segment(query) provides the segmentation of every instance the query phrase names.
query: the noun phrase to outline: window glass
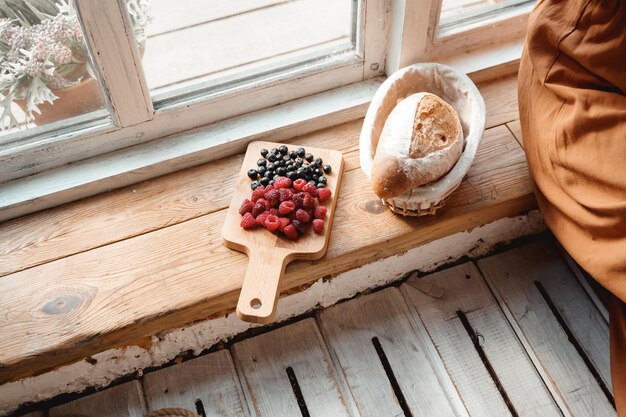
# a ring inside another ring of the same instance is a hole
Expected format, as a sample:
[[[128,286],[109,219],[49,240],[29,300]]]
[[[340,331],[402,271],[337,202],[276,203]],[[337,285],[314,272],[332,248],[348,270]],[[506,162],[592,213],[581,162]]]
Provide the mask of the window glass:
[[[151,0],[151,22],[146,31],[145,50],[142,61],[147,82],[155,101],[203,88],[212,87],[243,79],[249,80],[262,75],[272,74],[279,69],[339,55],[354,50],[353,33],[353,0],[239,0],[235,1],[213,0]]]
[[[5,141],[13,133],[20,134],[42,125],[62,121],[96,111],[99,116],[106,115],[105,105],[99,84],[94,75],[82,30],[73,4],[63,0],[5,0],[0,3],[0,84],[2,136]]]
[[[524,4],[534,3],[535,0],[443,0],[440,18],[440,27],[443,28],[471,23],[492,17],[500,13],[503,13]]]

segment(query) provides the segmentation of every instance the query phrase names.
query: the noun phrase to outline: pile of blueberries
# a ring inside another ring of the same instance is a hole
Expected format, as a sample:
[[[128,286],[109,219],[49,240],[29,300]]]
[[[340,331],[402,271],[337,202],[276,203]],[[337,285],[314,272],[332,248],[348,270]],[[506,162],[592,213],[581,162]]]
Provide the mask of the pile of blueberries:
[[[253,190],[260,185],[267,186],[272,184],[277,177],[284,176],[294,181],[301,178],[319,188],[324,188],[327,182],[327,178],[323,174],[330,174],[332,170],[331,166],[327,164],[323,166],[323,160],[320,158],[315,158],[313,154],[307,153],[305,149],[300,147],[295,150],[289,151],[287,146],[283,145],[278,148],[273,148],[270,150],[262,149],[260,153],[263,158],[257,160],[257,168],[248,170],[247,174],[249,178],[253,180],[251,187]]]

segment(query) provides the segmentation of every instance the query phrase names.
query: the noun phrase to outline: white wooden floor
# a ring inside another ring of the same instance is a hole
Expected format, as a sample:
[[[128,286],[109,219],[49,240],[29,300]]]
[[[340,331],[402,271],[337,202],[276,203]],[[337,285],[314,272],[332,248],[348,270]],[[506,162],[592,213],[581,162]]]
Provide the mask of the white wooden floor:
[[[577,278],[551,242],[541,240],[478,261],[463,264],[420,278],[413,276],[399,287],[391,287],[321,310],[317,315],[235,343],[228,348],[147,374],[140,379],[49,409],[49,417],[79,414],[88,417],[139,417],[148,410],[177,406],[201,412],[206,416],[255,416],[260,417],[327,416],[437,416],[544,416],[616,416],[612,401],[609,367],[609,341],[606,311],[583,282]]]

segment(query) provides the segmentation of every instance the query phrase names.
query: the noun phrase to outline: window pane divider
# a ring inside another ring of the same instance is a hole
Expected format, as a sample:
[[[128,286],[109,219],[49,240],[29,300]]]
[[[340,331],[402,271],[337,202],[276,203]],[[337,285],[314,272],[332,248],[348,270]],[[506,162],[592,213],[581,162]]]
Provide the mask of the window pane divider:
[[[114,123],[120,127],[130,126],[152,119],[154,113],[154,109],[141,64],[141,55],[132,29],[124,0],[108,0],[104,1],[82,0],[74,0],[82,24],[86,42],[91,53],[92,61],[106,100]]]
[[[391,11],[391,21],[389,37],[388,54],[386,64],[386,73],[391,74],[401,68],[419,62],[424,62],[430,59],[431,47],[438,31],[442,0],[392,0]]]

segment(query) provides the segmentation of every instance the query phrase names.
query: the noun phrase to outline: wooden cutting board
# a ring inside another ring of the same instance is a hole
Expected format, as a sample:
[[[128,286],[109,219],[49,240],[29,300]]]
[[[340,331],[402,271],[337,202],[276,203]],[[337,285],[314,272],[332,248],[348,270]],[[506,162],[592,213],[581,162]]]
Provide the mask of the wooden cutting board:
[[[332,172],[325,175],[328,181],[326,187],[332,191],[332,198],[323,204],[328,209],[325,221],[325,234],[316,235],[309,224],[307,232],[296,241],[292,241],[274,234],[263,228],[245,230],[239,226],[242,218],[238,211],[245,198],[250,199],[252,191],[250,187],[251,181],[247,174],[248,169],[257,167],[257,160],[261,158],[260,149],[277,148],[284,144],[258,141],[250,143],[243,162],[230,205],[227,212],[222,231],[222,238],[225,245],[230,248],[248,254],[249,262],[244,279],[236,311],[238,316],[244,321],[264,324],[273,321],[278,297],[279,282],[288,263],[295,259],[306,260],[315,260],[324,256],[327,250],[343,168],[342,152],[326,149],[303,147],[317,158],[322,158],[325,164],[331,164]],[[288,144],[289,151],[297,149],[300,145]]]

